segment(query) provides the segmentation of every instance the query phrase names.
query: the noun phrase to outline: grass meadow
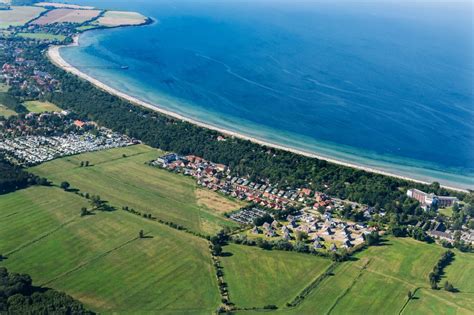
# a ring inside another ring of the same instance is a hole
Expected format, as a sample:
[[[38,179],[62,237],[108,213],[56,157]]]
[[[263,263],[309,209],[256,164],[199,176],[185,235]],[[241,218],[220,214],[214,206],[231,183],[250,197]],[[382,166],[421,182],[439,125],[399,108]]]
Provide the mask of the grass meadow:
[[[229,293],[232,301],[238,307],[246,308],[253,307],[261,307],[272,304],[282,307],[293,298],[316,278],[323,273],[332,262],[327,259],[309,255],[282,251],[268,251],[258,248],[232,244],[224,248],[224,252],[231,254],[221,259],[225,278],[229,286]]]
[[[92,309],[101,312],[121,311],[132,312],[149,312],[189,314],[208,314],[217,308],[220,301],[211,263],[207,242],[191,235],[122,211],[96,212],[92,215],[80,217],[79,211],[85,199],[54,187],[32,187],[0,197],[0,252],[8,258],[0,263],[13,272],[24,272],[31,275],[36,284],[62,290],[80,300]],[[137,232],[143,229],[148,237],[140,240]]]
[[[0,254],[7,256],[0,264],[15,272],[29,273],[37,284],[64,291],[81,301],[93,311],[109,313],[212,314],[221,303],[207,240],[121,210],[122,206],[128,206],[144,213],[150,213],[160,219],[180,224],[196,232],[212,234],[224,226],[235,224],[223,217],[222,213],[240,208],[243,204],[209,191],[198,188],[193,179],[150,166],[146,163],[160,155],[161,151],[142,145],[83,154],[58,159],[30,169],[34,173],[48,178],[54,185],[50,187],[35,186],[0,196]],[[220,258],[231,301],[239,308],[261,308],[267,305],[278,305],[278,310],[265,312],[294,314],[474,314],[474,262],[472,255],[456,251],[454,261],[446,268],[440,284],[447,280],[460,292],[454,293],[430,288],[428,275],[445,249],[438,245],[419,242],[409,238],[388,238],[382,244],[357,253],[351,260],[336,264],[330,275],[317,284],[296,308],[285,306],[333,264],[329,259],[294,252],[268,251],[259,248],[232,244],[224,247],[225,255]],[[88,200],[75,193],[76,188],[79,192],[99,195],[117,210],[108,212],[94,211],[92,215],[80,217],[80,208],[91,207]],[[63,180],[71,183],[71,191],[66,192],[57,187]],[[261,314],[261,310],[238,310],[239,314]],[[407,300],[408,291],[415,292],[415,299]],[[137,238],[140,230],[145,232],[147,238]],[[87,162],[91,166],[81,167],[81,162]]]
[[[62,158],[41,165],[30,169],[35,173],[48,178],[58,185],[63,181],[68,181],[74,189],[78,189],[82,192],[100,196],[104,200],[108,201],[111,205],[119,209],[123,206],[127,206],[143,213],[150,213],[159,219],[176,223],[184,226],[194,231],[211,234],[216,232],[226,225],[231,226],[236,224],[221,215],[217,200],[222,200],[223,206],[226,210],[234,210],[241,207],[241,203],[232,201],[213,192],[206,202],[198,190],[194,179],[173,173],[147,165],[149,161],[157,158],[162,152],[144,145],[136,145],[134,146],[84,154]],[[80,167],[81,161],[89,161],[90,167]]]

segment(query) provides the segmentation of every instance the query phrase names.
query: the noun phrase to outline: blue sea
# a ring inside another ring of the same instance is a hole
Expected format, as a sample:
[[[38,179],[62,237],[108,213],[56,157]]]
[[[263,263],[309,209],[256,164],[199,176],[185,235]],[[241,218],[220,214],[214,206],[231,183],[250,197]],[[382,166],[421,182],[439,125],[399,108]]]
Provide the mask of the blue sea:
[[[445,1],[361,1],[179,0],[77,0],[71,2],[97,6],[101,8],[137,11],[154,19],[156,23],[146,26],[90,31],[81,35],[79,47],[62,48],[61,54],[69,63],[107,84],[139,98],[194,119],[261,139],[348,162],[428,181],[438,181],[444,184],[464,188],[474,188],[474,86],[473,3]]]

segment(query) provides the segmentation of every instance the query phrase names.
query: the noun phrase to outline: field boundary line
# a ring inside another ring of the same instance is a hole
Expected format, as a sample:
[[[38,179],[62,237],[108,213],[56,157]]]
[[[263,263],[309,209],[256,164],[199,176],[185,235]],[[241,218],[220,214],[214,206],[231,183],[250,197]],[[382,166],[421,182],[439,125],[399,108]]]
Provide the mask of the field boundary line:
[[[346,288],[342,294],[338,296],[336,300],[330,308],[326,313],[326,315],[329,315],[337,305],[347,294],[354,286],[358,281],[369,264],[371,260],[369,259],[361,268],[358,275],[356,277],[352,282],[350,286]]]
[[[123,159],[128,159],[128,158],[137,156],[149,153],[152,151],[148,151],[146,152],[139,152],[132,154],[124,156],[126,157],[121,156],[116,158],[107,160],[92,164],[93,165],[87,166],[89,167],[93,167],[97,165],[107,164],[108,163]],[[123,147],[121,148],[125,148],[127,147]],[[93,153],[93,151],[89,153]],[[99,152],[97,151],[95,151],[95,152]],[[128,147],[130,147],[129,145]],[[106,151],[105,149],[104,151]],[[87,168],[86,166],[85,168]],[[133,145],[132,146],[133,148]]]
[[[27,247],[28,247],[33,244],[36,243],[60,230],[64,227],[74,222],[77,218],[74,218],[70,220],[65,222],[53,229],[44,233],[36,238],[26,243],[22,244],[16,248],[10,251],[5,253],[7,257],[20,251]]]
[[[321,284],[324,280],[330,276],[335,269],[340,263],[336,262],[333,262],[319,275],[314,278],[314,280],[310,282],[307,286],[303,288],[297,296],[288,304],[292,306],[287,307],[289,308],[294,308],[301,304],[309,294]]]
[[[96,261],[106,256],[112,252],[122,248],[131,243],[134,241],[139,239],[139,237],[134,237],[134,238],[127,241],[111,249],[96,256],[85,262],[80,264],[73,268],[49,280],[40,284],[40,286],[44,286],[53,282],[63,277],[67,276],[80,269],[95,261]]]
[[[463,310],[467,312],[465,313],[472,313],[472,310],[468,309],[453,302],[438,295],[432,293],[430,288],[420,288],[425,290],[424,291],[424,292],[434,298],[442,301],[449,305]]]

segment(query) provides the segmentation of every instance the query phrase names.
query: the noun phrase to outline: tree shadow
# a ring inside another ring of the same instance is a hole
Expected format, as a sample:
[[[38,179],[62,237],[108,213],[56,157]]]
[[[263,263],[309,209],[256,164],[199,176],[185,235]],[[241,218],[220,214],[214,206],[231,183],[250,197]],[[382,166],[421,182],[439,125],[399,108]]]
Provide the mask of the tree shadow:
[[[229,252],[223,252],[219,255],[222,257],[229,257],[233,256],[233,253]]]
[[[386,246],[393,246],[393,244],[388,241],[390,240],[384,239],[380,239],[378,243],[376,244],[370,245],[373,246],[379,247]]]
[[[347,261],[357,261],[361,259],[356,257],[352,255],[348,257],[347,256]]]

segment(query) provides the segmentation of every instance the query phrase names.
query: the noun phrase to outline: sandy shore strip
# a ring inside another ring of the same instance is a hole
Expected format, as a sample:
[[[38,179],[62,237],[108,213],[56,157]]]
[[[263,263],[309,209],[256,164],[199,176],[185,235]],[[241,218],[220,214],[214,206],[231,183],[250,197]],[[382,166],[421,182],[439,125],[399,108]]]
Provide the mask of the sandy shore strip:
[[[260,145],[279,149],[301,155],[326,161],[332,163],[366,171],[424,184],[431,184],[428,182],[380,170],[346,162],[312,153],[296,149],[265,141],[239,133],[221,128],[193,119],[186,117],[182,115],[159,107],[159,103],[155,105],[141,100],[135,97],[131,96],[105,84],[98,80],[82,72],[65,61],[60,54],[60,48],[65,46],[50,46],[48,50],[47,55],[54,64],[68,72],[88,81],[97,87],[109,93],[124,99],[136,105],[141,106],[171,117],[177,119],[191,123],[201,127],[217,131],[225,135],[251,141]],[[452,190],[464,192],[468,192],[468,190],[451,186],[441,185],[443,187]],[[75,36],[73,42],[68,46],[79,46],[79,36]]]

